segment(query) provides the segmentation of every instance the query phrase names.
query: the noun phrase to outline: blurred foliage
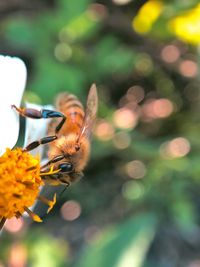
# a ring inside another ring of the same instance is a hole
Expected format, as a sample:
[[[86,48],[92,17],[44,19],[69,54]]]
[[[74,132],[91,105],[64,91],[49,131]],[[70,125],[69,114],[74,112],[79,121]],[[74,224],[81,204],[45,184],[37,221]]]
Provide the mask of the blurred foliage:
[[[82,267],[91,266],[95,263],[95,267],[106,266],[126,266],[127,262],[131,266],[140,266],[144,259],[147,250],[154,234],[155,228],[155,219],[153,215],[147,215],[125,221],[127,222],[119,228],[121,229],[112,229],[108,228],[106,232],[101,234],[101,237],[94,241],[92,243],[87,249],[80,260],[78,266]],[[109,250],[109,254],[107,253]]]
[[[18,6],[9,0],[5,6],[0,7],[2,15],[0,35],[2,41],[0,45],[1,51],[5,54],[20,56],[26,63],[28,70],[27,90],[24,96],[25,101],[47,104],[53,103],[57,93],[67,90],[75,94],[85,103],[89,87],[93,82],[97,83],[100,104],[98,121],[95,130],[91,160],[85,172],[85,178],[59,196],[57,205],[49,216],[43,218],[44,224],[29,224],[25,222],[23,229],[16,233],[11,233],[5,229],[1,236],[0,247],[1,266],[9,265],[14,244],[21,244],[26,250],[26,258],[24,266],[61,266],[96,267],[100,266],[113,267],[167,267],[195,267],[200,266],[200,230],[199,226],[200,216],[200,166],[199,162],[200,140],[199,136],[200,130],[199,108],[200,104],[200,89],[198,75],[198,47],[200,40],[200,9],[198,0],[170,1],[159,0],[139,1],[124,0],[98,1],[81,0],[77,1],[63,0],[29,3],[30,7],[21,0]],[[61,216],[63,205],[71,199],[80,205],[82,214],[75,220],[66,220]]]

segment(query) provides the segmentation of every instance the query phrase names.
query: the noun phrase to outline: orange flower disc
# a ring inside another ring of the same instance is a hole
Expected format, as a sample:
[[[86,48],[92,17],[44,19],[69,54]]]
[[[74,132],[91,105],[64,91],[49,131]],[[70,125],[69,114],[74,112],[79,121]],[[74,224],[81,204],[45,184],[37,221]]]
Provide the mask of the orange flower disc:
[[[33,205],[37,198],[39,193],[39,187],[43,184],[42,180],[40,176],[40,162],[38,157],[35,157],[19,148],[13,150],[7,149],[5,153],[0,157],[0,218],[11,218],[15,216],[17,217],[21,216],[24,211],[29,207]]]

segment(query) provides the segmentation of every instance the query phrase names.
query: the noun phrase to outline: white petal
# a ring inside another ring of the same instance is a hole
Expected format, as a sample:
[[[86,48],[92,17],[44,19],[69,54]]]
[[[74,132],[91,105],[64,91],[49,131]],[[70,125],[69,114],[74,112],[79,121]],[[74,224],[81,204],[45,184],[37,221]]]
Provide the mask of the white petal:
[[[25,139],[24,143],[24,147],[31,143],[32,142],[40,139],[46,136],[47,136],[47,129],[49,122],[50,124],[50,119],[35,119],[27,118],[26,120]],[[53,106],[49,105],[43,106],[30,103],[26,103],[26,107],[35,109],[39,110],[44,109],[48,109],[52,110],[54,109]],[[44,145],[40,145],[39,147],[31,151],[31,154],[35,155],[39,155],[38,154],[42,157],[43,149],[44,149]]]
[[[25,138],[24,143],[24,147],[31,143],[32,142],[40,139],[46,136],[47,136],[47,132],[48,124],[50,123],[51,119],[36,119],[26,118]],[[47,158],[42,158],[43,153],[44,151],[44,147],[48,145],[40,145],[39,147],[29,152],[33,155],[39,155],[41,158],[41,165],[45,164],[48,160]],[[39,110],[43,109],[47,109],[54,110],[54,107],[51,105],[47,105],[43,106],[27,102],[26,105],[27,108],[31,108]],[[37,206],[38,201],[37,201],[33,204],[33,206],[28,208],[32,211],[34,211],[36,204]],[[28,217],[28,214],[26,212],[22,215],[25,217]],[[43,187],[44,186],[40,187],[40,191],[41,191]]]
[[[18,138],[19,130],[19,117],[14,110],[11,109],[11,105],[14,104],[19,107],[20,105],[23,93],[25,86],[27,74],[26,67],[24,63],[20,58],[14,57],[4,56],[0,55],[0,123],[1,127],[0,134],[0,156],[4,151],[6,147],[12,148],[16,143]]]
[[[26,118],[25,135],[24,143],[24,147],[25,147],[32,142],[38,140],[47,135],[47,131],[48,123],[51,121],[48,119],[36,119]],[[49,109],[53,110],[53,106],[49,105],[43,106],[31,103],[26,102],[25,104],[26,108],[31,108],[39,110],[44,109]],[[39,147],[29,152],[33,155],[39,155],[41,159],[43,154],[44,149],[44,145],[40,145]],[[28,208],[32,211],[33,211],[38,202],[38,200],[30,207]],[[23,217],[29,217],[29,216],[25,211],[23,214]],[[41,165],[45,164],[47,161],[46,159],[44,163],[42,159],[41,161]],[[43,187],[41,185],[40,190],[41,191]]]

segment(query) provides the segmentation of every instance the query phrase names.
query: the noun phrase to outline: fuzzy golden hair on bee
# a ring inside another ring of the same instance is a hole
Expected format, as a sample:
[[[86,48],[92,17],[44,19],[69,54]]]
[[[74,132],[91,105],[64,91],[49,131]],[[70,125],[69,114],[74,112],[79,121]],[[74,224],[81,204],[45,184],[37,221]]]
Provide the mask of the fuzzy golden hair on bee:
[[[85,110],[80,100],[73,94],[66,92],[59,94],[56,101],[56,111],[45,109],[39,110],[28,108],[19,108],[14,105],[12,107],[22,116],[34,119],[47,119],[51,118],[53,120],[49,123],[48,132],[48,136],[44,137],[29,144],[23,151],[30,151],[43,144],[49,144],[48,155],[49,159],[47,163],[41,167],[41,171],[47,174],[49,169],[55,168],[54,172],[48,175],[43,175],[43,180],[53,185],[64,184],[68,186],[73,182],[81,178],[90,156],[91,137],[93,126],[95,122],[98,106],[98,102],[97,89],[95,84],[93,84],[89,91],[86,106]]]
[[[86,166],[90,156],[91,136],[94,123],[95,122],[98,105],[98,101],[96,85],[95,87],[94,83],[91,87],[88,95],[86,108],[84,111],[83,105],[78,98],[74,95],[70,94],[66,92],[59,94],[56,100],[56,110],[62,113],[66,118],[66,120],[57,134],[57,139],[49,144],[49,149],[48,154],[49,160],[54,159],[60,155],[63,156],[62,159],[54,163],[56,168],[63,168],[62,175],[64,178],[68,177],[68,180],[70,180],[71,175],[72,177],[79,176],[78,174],[82,175],[82,172]],[[59,122],[59,117],[50,123],[48,133],[51,136],[55,131],[56,126]],[[66,170],[68,165],[69,171]],[[71,183],[71,181],[67,182]]]

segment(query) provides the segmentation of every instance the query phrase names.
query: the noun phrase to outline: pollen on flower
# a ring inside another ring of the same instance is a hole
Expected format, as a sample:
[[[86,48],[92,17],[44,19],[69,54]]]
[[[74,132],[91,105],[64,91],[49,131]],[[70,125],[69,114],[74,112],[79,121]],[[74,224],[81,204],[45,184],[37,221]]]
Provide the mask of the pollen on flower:
[[[36,200],[38,196],[39,192],[39,187],[44,184],[40,176],[40,163],[39,158],[33,156],[27,152],[23,151],[20,147],[13,150],[7,149],[5,153],[0,157],[0,219],[3,218],[4,219],[21,216],[24,212],[28,210],[28,207],[32,206]],[[30,210],[31,216],[34,220],[34,215]],[[40,221],[37,217],[36,221]]]

